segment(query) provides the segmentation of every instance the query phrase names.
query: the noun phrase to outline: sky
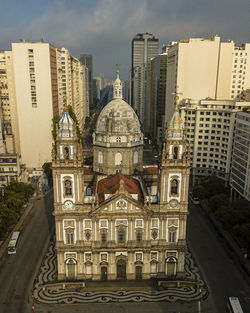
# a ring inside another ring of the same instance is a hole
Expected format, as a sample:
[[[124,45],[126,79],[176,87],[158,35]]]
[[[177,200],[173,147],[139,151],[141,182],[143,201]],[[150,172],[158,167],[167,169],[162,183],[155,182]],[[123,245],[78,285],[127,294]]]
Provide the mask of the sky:
[[[250,0],[244,0],[7,0],[0,0],[0,50],[11,50],[11,42],[19,42],[21,38],[30,41],[37,41],[43,38],[44,42],[48,42],[59,48],[66,47],[74,57],[79,58],[82,53],[93,54],[94,75],[96,76],[102,73],[109,79],[113,79],[115,75],[116,63],[120,63],[120,75],[123,80],[127,79],[131,63],[131,42],[134,34],[148,32],[154,34],[159,40],[159,46],[160,52],[162,46],[171,42],[192,37],[210,37],[217,34],[224,41],[233,40],[238,45],[250,41]]]

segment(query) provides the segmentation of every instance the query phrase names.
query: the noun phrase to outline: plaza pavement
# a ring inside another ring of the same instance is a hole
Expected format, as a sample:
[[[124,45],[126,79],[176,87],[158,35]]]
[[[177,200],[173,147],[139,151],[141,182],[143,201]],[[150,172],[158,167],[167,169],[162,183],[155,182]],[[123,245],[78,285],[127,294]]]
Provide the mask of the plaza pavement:
[[[57,275],[57,267],[56,256],[53,243],[52,241],[46,254],[38,275],[34,282],[33,291],[33,300],[38,303],[51,304],[66,304],[89,303],[107,303],[111,302],[115,303],[138,302],[164,302],[162,301],[183,303],[188,302],[195,302],[205,300],[208,296],[208,288],[205,282],[201,277],[198,269],[189,251],[187,251],[185,263],[185,280],[191,284],[180,287],[169,287],[163,290],[158,290],[157,285],[152,280],[146,281],[105,281],[107,282],[93,281],[85,282],[85,287],[79,287],[74,290],[63,289],[62,284],[57,288],[49,288],[50,284],[55,286]]]

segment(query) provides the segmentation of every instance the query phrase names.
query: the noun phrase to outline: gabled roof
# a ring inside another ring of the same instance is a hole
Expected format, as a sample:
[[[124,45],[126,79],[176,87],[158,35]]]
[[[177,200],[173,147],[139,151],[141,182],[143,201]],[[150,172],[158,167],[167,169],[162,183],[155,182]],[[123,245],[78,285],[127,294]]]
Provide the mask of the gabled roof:
[[[144,204],[144,200],[143,195],[139,181],[131,177],[126,176],[120,173],[116,173],[118,174],[115,174],[100,180],[98,183],[97,194],[98,192],[98,199],[99,203],[103,202],[105,199],[105,194],[113,194],[123,185],[124,189],[130,194],[137,194],[138,196],[138,200]]]

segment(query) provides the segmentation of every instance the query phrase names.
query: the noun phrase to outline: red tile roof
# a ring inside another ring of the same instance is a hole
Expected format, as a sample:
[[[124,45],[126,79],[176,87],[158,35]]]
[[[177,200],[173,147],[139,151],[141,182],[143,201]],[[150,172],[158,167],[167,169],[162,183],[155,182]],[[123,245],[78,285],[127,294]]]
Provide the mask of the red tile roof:
[[[102,179],[98,182],[98,190],[97,188],[99,204],[105,200],[105,194],[114,194],[120,187],[120,180],[123,179],[124,183],[124,187],[127,192],[131,194],[138,194],[138,200],[142,202],[143,204],[144,200],[143,195],[139,181],[131,177],[126,176],[120,173],[118,173],[113,175],[106,178]]]
[[[92,170],[89,168],[85,167],[83,168],[84,174],[89,175],[93,174]]]
[[[146,167],[148,168],[144,168],[144,174],[157,174],[158,172],[158,167]]]

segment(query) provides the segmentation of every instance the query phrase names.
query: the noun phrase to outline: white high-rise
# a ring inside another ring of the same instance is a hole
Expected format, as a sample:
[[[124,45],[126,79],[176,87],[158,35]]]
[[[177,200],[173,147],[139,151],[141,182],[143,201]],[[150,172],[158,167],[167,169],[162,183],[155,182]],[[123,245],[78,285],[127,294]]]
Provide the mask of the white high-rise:
[[[235,99],[240,100],[245,89],[250,89],[250,44],[248,43],[241,46],[237,47],[233,41],[225,42],[221,42],[219,35],[211,38],[192,38],[173,43],[168,50],[167,77],[167,82],[165,120],[166,124],[168,124],[173,113],[175,100],[175,96],[178,95],[179,103],[183,99],[201,100],[202,99],[229,100]]]

